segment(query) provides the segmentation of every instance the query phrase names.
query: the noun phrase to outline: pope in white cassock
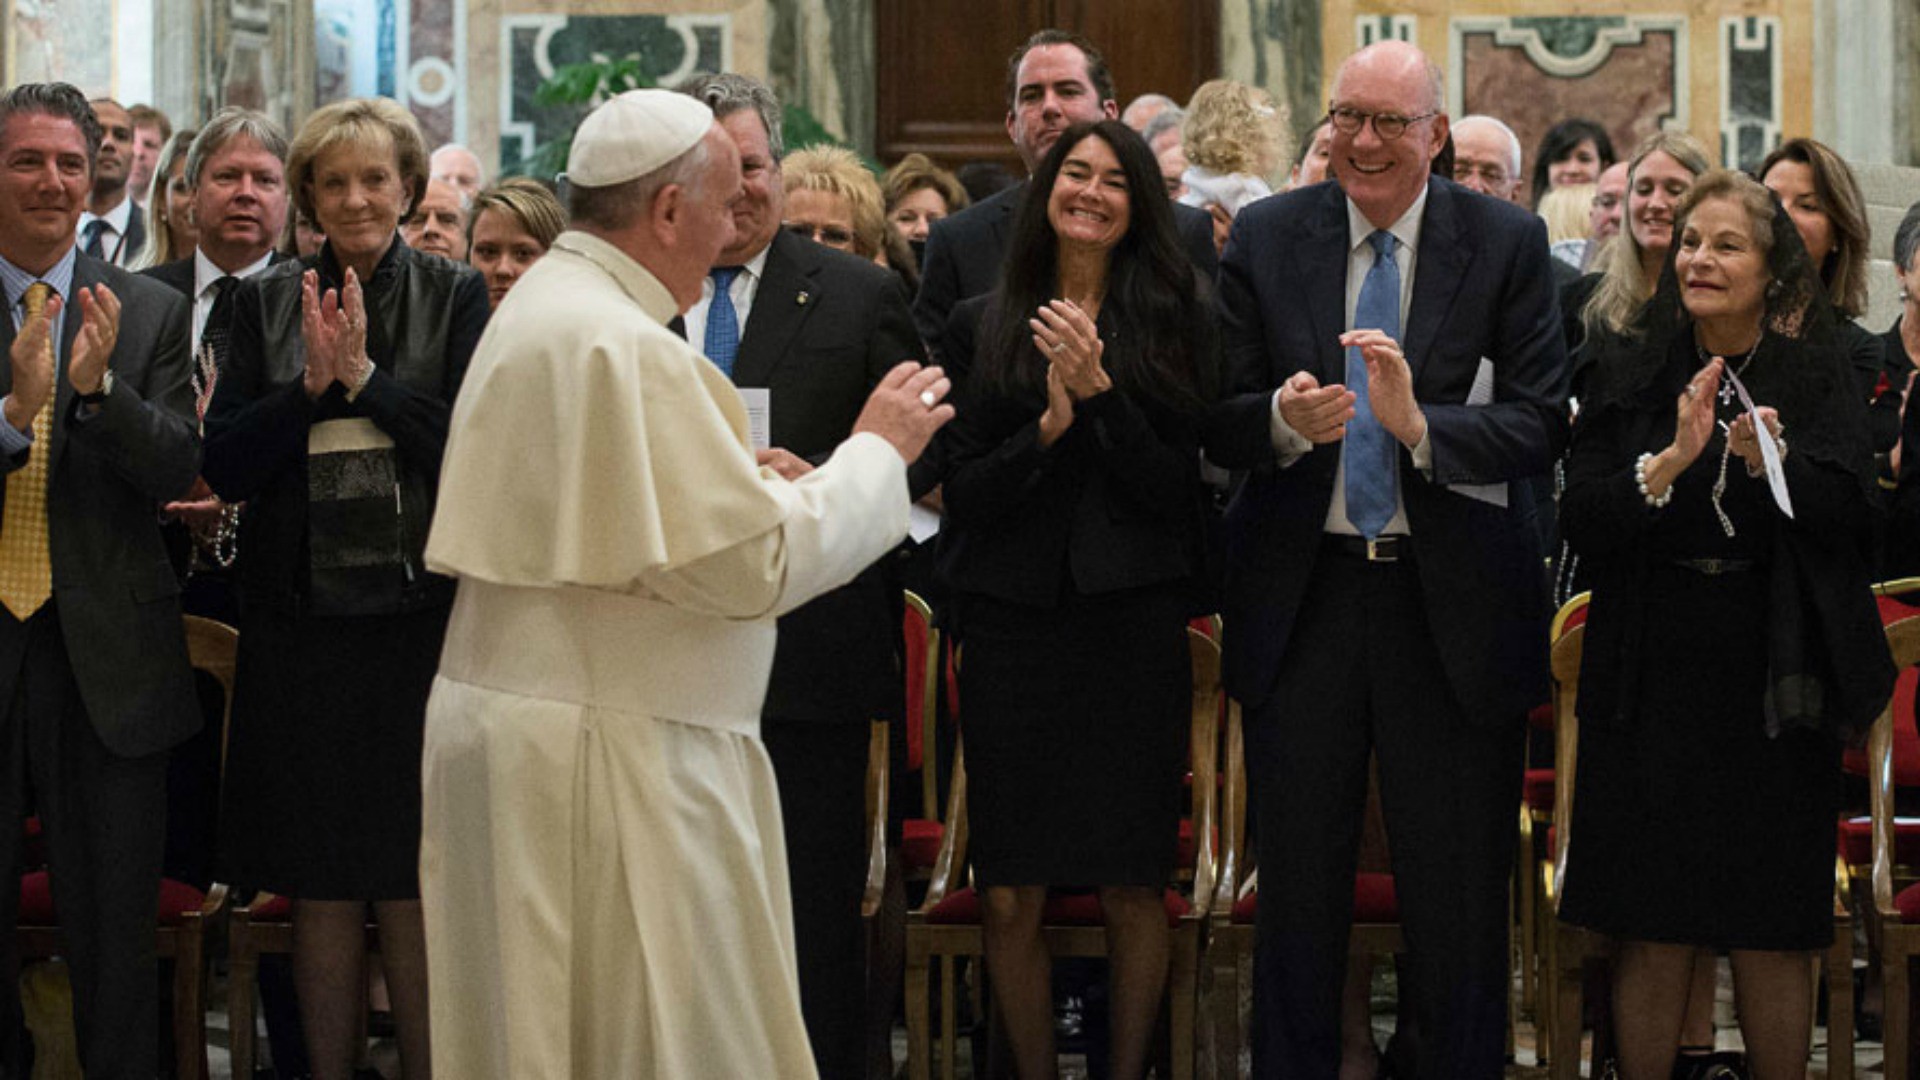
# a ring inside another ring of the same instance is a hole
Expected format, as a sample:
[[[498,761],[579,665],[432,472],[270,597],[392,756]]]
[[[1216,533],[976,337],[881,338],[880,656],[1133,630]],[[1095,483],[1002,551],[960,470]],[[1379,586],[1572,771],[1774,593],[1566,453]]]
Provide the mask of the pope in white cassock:
[[[729,379],[664,325],[699,298],[702,279],[732,234],[731,206],[742,187],[737,150],[701,102],[666,91],[633,91],[606,102],[580,126],[568,163],[573,223],[494,314],[454,411],[427,563],[461,583],[426,724],[421,880],[428,938],[434,1066],[441,1075],[466,1078],[781,1078],[814,1076],[800,1012],[776,783],[757,731],[779,615],[853,577],[905,536],[909,507],[905,470],[951,413],[941,372],[903,363],[876,389],[852,435],[823,467],[792,483],[755,464],[743,408]]]

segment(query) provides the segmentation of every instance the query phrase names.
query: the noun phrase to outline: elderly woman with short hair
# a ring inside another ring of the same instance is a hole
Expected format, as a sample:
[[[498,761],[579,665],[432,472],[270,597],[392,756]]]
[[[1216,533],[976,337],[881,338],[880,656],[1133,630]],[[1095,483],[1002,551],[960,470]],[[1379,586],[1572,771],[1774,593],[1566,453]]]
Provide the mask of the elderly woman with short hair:
[[[426,146],[413,117],[389,99],[342,101],[313,113],[292,144],[286,176],[294,205],[327,234],[318,254],[277,265],[238,287],[227,364],[206,419],[205,477],[223,500],[247,503],[241,525],[241,639],[230,746],[223,851],[227,881],[293,897],[295,977],[315,1080],[347,1080],[354,1070],[365,981],[364,920],[370,903],[377,920],[405,1074],[412,1080],[430,1075],[425,955],[417,873],[421,818],[420,759],[424,710],[453,596],[453,582],[425,571],[423,556],[453,400],[489,314],[485,286],[474,270],[409,250],[398,229],[428,183]]]
[[[1842,741],[1860,735],[1886,701],[1894,680],[1871,595],[1864,551],[1875,479],[1836,312],[1797,229],[1766,189],[1738,172],[1704,173],[1677,205],[1670,255],[1654,294],[1624,334],[1602,338],[1573,433],[1561,519],[1569,542],[1592,566],[1593,592],[1581,670],[1579,760],[1560,917],[1617,940],[1612,1007],[1624,1080],[1663,1080],[1673,1072],[1698,949],[1730,950],[1747,1062],[1755,1080],[1804,1078],[1810,1039],[1812,954],[1832,943],[1833,843]]]

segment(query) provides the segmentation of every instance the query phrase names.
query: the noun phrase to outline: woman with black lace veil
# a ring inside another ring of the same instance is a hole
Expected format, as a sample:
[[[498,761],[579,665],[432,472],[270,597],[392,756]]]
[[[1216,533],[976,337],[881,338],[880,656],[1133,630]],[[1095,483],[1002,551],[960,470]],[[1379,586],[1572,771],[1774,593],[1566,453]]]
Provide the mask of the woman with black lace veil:
[[[1562,917],[1618,939],[1613,1001],[1622,1077],[1665,1080],[1674,1064],[1695,949],[1730,949],[1747,1058],[1756,1080],[1803,1076],[1811,1037],[1810,954],[1831,942],[1833,827],[1840,791],[1839,748],[1870,723],[1893,681],[1869,590],[1867,557],[1873,465],[1834,310],[1791,220],[1762,186],[1735,172],[1708,172],[1679,205],[1673,248],[1657,290],[1628,333],[1604,341],[1573,437],[1561,517],[1570,544],[1588,561],[1594,584],[1580,683],[1580,743]]]

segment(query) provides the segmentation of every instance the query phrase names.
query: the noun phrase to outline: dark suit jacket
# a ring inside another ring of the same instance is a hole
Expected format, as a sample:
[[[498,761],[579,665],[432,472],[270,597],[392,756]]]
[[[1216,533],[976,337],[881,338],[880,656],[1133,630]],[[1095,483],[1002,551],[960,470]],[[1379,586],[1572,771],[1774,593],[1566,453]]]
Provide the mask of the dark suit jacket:
[[[1051,448],[1040,447],[1038,422],[1047,405],[1043,393],[999,393],[964,378],[955,420],[940,434],[949,471],[944,491],[948,522],[940,535],[939,567],[943,580],[957,595],[974,594],[1030,606],[1055,606],[1068,586],[1084,596],[1191,579],[1200,567],[1201,493],[1199,473],[1199,416],[1115,389],[1078,402],[1074,422]],[[973,358],[983,316],[994,295],[963,300],[952,316],[944,346],[951,355]],[[1195,328],[1194,349],[1210,354],[1216,339],[1210,327]],[[1101,336],[1111,341],[1113,314],[1111,303],[1100,314]]]
[[[190,385],[187,304],[165,287],[81,254],[76,261],[73,288],[106,284],[123,303],[118,337],[108,364],[116,377],[113,391],[95,414],[81,421],[65,367],[82,318],[78,303],[65,308],[52,430],[48,508],[53,596],[82,700],[96,731],[110,751],[129,758],[165,750],[191,735],[201,724],[183,633],[177,581],[168,560],[155,513],[158,504],[185,494],[200,465]],[[11,700],[26,638],[24,624],[0,612],[0,694]],[[15,333],[10,319],[0,319],[0,348],[10,349]],[[11,367],[0,364],[0,395],[11,390]],[[8,476],[26,463],[26,456],[0,463]]]
[[[190,252],[185,258],[147,268],[141,274],[163,283],[187,298],[190,306],[194,300],[195,258]],[[189,318],[189,328],[193,321]]]
[[[1511,204],[1472,194],[1449,180],[1431,178],[1409,311],[1402,339],[1429,430],[1432,476],[1425,476],[1400,452],[1401,488],[1428,619],[1452,688],[1468,716],[1491,723],[1521,715],[1547,696],[1545,581],[1531,503],[1519,480],[1546,473],[1566,442],[1566,362],[1543,224]],[[1349,232],[1346,199],[1337,184],[1326,183],[1260,201],[1240,214],[1225,252],[1220,280],[1228,393],[1206,432],[1208,454],[1217,464],[1251,472],[1227,514],[1226,675],[1231,692],[1252,707],[1267,699],[1320,547],[1340,449],[1337,443],[1316,447],[1282,469],[1272,446],[1269,421],[1273,392],[1290,376],[1305,369],[1324,385],[1345,382],[1344,331]],[[1451,490],[1444,485],[1509,483],[1505,508]],[[1492,403],[1466,405],[1482,357],[1492,363]]]
[[[782,231],[775,234],[741,339],[733,375],[737,386],[769,388],[772,444],[820,464],[848,434],[874,386],[896,363],[924,359],[898,276],[869,262]],[[847,585],[825,594],[782,618],[764,714],[788,720],[859,722],[892,715],[899,710],[900,583],[885,558]]]
[[[936,347],[946,331],[951,312],[959,301],[989,292],[998,287],[1014,216],[1029,187],[1023,182],[935,224],[930,232],[921,266],[921,283],[913,308],[914,324],[922,340]],[[1181,242],[1201,276],[1211,282],[1218,272],[1219,261],[1213,238],[1213,223],[1209,213],[1174,202],[1172,209]]]

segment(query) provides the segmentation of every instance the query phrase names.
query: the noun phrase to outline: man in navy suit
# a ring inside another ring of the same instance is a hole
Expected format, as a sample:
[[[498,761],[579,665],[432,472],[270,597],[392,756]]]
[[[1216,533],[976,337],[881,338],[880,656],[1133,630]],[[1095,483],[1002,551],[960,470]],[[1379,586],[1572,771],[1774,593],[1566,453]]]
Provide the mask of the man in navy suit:
[[[1032,35],[1010,58],[1006,75],[1007,131],[1029,173],[1040,162],[1065,130],[1074,123],[1118,118],[1113,78],[1100,51],[1083,35],[1047,28]],[[952,308],[962,300],[992,291],[998,285],[1013,217],[1028,189],[1024,181],[935,224],[928,237],[913,317],[921,338],[932,346],[942,340]],[[1175,220],[1183,246],[1204,278],[1211,280],[1218,268],[1210,214],[1175,203]]]
[[[1544,473],[1566,440],[1566,378],[1544,227],[1528,213],[1428,174],[1448,135],[1440,72],[1411,44],[1384,41],[1354,54],[1339,69],[1331,105],[1333,182],[1314,185],[1252,205],[1239,216],[1223,256],[1220,282],[1229,391],[1208,433],[1209,456],[1249,476],[1227,513],[1226,672],[1230,691],[1244,703],[1262,874],[1257,930],[1254,1057],[1256,1076],[1334,1076],[1340,1060],[1339,1015],[1369,753],[1377,757],[1401,917],[1407,938],[1419,1075],[1465,1080],[1501,1075],[1507,990],[1506,890],[1520,777],[1524,713],[1547,696],[1545,581],[1524,478]]]

